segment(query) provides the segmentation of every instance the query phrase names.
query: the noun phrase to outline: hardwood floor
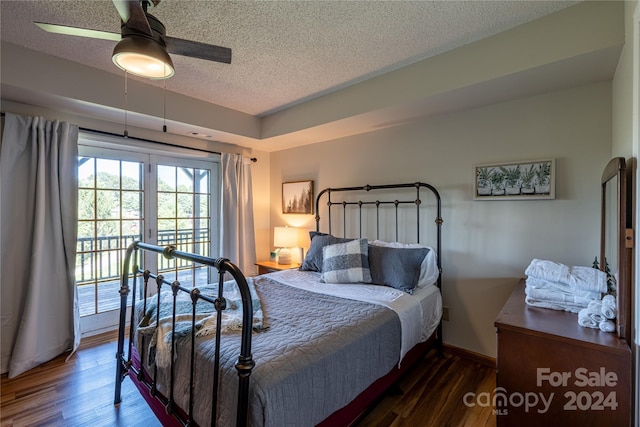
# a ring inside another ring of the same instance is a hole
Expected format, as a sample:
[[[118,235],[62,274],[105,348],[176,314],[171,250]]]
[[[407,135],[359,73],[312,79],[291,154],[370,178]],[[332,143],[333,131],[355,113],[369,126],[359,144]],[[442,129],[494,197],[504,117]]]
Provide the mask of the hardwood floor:
[[[466,401],[472,403],[476,402],[474,397],[481,393],[488,393],[492,396],[496,386],[495,367],[447,352],[445,348],[445,355],[440,359],[434,350],[429,353],[403,377],[397,383],[398,389],[396,394],[390,392],[358,423],[356,427],[397,427],[401,426],[422,427],[454,427],[458,426],[473,427],[496,427],[496,419],[491,406],[469,406],[465,404],[465,394],[470,393]]]
[[[113,405],[114,391],[116,340],[115,332],[83,339],[80,350],[66,364],[64,355],[57,358],[16,378],[10,379],[3,375],[0,383],[1,399],[0,409],[1,427],[20,426],[96,426],[151,427],[161,425],[128,377],[123,383],[122,402],[118,407]],[[444,358],[438,358],[435,352],[431,352],[400,380],[395,393],[391,392],[384,396],[368,415],[358,423],[357,427],[418,426],[448,426],[493,427],[497,423],[490,407],[470,407],[464,404],[465,393],[492,393],[495,388],[495,368],[455,354],[445,353]]]
[[[161,426],[131,381],[127,378],[123,383],[122,397],[124,403],[118,407],[114,406],[115,355],[117,338],[115,332],[81,340],[81,349],[65,364],[65,355],[59,357],[13,379],[7,379],[6,374],[2,376],[0,385],[1,393],[0,415],[2,427],[43,426],[101,426],[146,427]]]

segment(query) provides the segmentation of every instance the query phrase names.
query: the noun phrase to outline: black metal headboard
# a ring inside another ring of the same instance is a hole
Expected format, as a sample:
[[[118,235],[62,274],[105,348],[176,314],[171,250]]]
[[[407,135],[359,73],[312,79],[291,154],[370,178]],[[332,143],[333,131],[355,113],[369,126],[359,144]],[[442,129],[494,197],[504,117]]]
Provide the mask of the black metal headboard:
[[[414,222],[416,231],[415,243],[419,243],[421,238],[420,220],[422,215],[421,210],[425,211],[431,206],[435,207],[435,244],[428,242],[436,248],[438,268],[441,273],[441,229],[443,222],[441,215],[441,199],[437,190],[430,184],[419,182],[414,183],[379,185],[367,185],[358,187],[326,188],[319,192],[316,201],[316,230],[320,231],[320,212],[322,196],[326,196],[328,231],[332,235],[332,208],[341,208],[342,216],[342,233],[346,237],[347,222],[357,222],[358,228],[358,237],[367,237],[364,233],[366,227],[368,232],[372,225],[365,222],[365,215],[367,220],[372,219],[375,229],[375,239],[381,239],[380,223],[388,224],[391,216],[395,227],[394,240],[400,241],[400,225],[402,221],[403,233]],[[408,220],[400,213],[400,206],[415,205],[415,216]],[[421,199],[421,190],[431,191],[426,193],[432,203],[427,203]],[[441,280],[439,276],[437,286],[441,288]]]

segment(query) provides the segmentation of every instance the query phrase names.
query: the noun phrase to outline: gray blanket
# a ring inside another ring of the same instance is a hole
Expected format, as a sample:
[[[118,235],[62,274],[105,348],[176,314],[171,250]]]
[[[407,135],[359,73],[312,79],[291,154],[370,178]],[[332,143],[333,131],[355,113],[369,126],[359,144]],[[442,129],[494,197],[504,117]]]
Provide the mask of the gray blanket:
[[[255,287],[260,298],[268,330],[253,334],[252,353],[256,364],[250,379],[249,426],[295,427],[314,426],[335,411],[346,405],[374,381],[385,374],[398,363],[401,331],[399,318],[392,310],[376,305],[313,293],[281,284],[267,277],[255,277]],[[238,376],[235,367],[240,347],[240,333],[226,333],[221,338],[221,380],[218,407],[218,426],[235,426]],[[210,425],[214,349],[215,343],[212,336],[199,339],[196,351],[196,392],[194,417],[199,425]],[[176,363],[177,371],[174,394],[180,407],[188,408],[189,347],[181,345]],[[168,396],[169,369],[159,368],[158,390]],[[138,349],[145,345],[139,341]]]

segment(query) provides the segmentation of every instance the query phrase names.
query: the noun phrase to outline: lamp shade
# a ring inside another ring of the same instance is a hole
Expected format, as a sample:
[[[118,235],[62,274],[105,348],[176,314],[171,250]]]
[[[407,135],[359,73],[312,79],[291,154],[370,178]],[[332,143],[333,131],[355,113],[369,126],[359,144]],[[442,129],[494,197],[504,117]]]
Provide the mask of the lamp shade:
[[[274,227],[274,247],[287,248],[294,247],[298,246],[298,229],[290,227]]]
[[[174,69],[172,61],[165,49],[158,41],[145,37],[134,35],[127,35],[116,45],[113,51],[112,59],[115,65],[124,70],[132,74],[142,77],[153,79],[166,79],[174,75]]]

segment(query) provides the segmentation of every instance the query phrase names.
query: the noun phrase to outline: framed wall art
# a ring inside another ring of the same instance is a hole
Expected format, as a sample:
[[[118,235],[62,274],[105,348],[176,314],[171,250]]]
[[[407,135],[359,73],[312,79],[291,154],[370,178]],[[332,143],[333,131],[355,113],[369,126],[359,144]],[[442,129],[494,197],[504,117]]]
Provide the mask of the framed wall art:
[[[306,180],[308,181],[284,182],[282,185],[282,212],[286,214],[313,214],[314,195],[313,180]]]
[[[535,199],[555,199],[555,159],[536,160],[476,165],[474,171],[474,200],[512,200]]]

